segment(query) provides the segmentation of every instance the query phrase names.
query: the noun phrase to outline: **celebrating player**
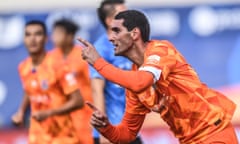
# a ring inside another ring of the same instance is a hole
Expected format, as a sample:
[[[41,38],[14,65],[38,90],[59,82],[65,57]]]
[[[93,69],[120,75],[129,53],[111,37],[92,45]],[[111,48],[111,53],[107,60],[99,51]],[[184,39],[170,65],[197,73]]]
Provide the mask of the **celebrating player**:
[[[169,125],[170,129],[179,140],[183,144],[202,143],[206,144],[213,143],[227,143],[238,144],[234,129],[231,123],[231,119],[235,110],[236,105],[223,95],[211,89],[200,81],[196,73],[177,49],[169,42],[165,40],[149,40],[150,27],[147,18],[141,12],[134,10],[129,10],[117,14],[111,24],[110,40],[115,46],[115,55],[119,55],[124,56],[131,60],[134,64],[131,71],[122,70],[115,67],[104,60],[90,43],[80,38],[79,39],[86,47],[83,52],[82,56],[89,63],[101,74],[107,79],[124,87],[127,89],[126,98],[127,101],[125,114],[122,121],[119,125],[114,126],[110,124],[106,116],[96,108],[92,116],[91,123],[100,132],[113,143],[127,143],[131,141],[135,138],[143,123],[146,114],[152,111],[158,112],[164,121]]]

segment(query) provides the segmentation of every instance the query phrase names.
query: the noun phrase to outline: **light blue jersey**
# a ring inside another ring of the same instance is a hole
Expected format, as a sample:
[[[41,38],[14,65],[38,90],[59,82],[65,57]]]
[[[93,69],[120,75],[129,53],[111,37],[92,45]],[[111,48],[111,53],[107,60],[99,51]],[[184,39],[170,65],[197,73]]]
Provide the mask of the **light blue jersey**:
[[[113,124],[117,124],[121,122],[125,109],[125,92],[124,88],[123,88],[118,85],[107,80],[103,77],[92,67],[90,67],[90,77],[93,78],[99,78],[105,80],[104,97],[105,95],[105,105],[106,113],[108,117],[110,122]],[[94,44],[94,45],[97,50],[102,57],[107,61],[117,67],[126,70],[132,69],[131,68],[132,63],[127,59],[121,56],[114,56],[114,48],[110,41],[108,39],[106,34],[103,34]],[[95,130],[94,131],[94,138],[98,138],[99,137],[99,133]]]

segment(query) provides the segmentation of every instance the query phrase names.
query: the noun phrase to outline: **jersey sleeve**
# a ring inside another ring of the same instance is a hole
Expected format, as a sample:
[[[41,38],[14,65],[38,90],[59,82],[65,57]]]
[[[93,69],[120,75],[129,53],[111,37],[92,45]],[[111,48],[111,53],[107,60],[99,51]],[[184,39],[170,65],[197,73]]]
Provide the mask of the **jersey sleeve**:
[[[58,75],[58,80],[62,89],[63,89],[64,94],[67,95],[73,92],[74,91],[79,89],[78,86],[77,80],[76,78],[76,74],[74,72],[70,71],[70,68],[66,65],[65,65],[59,70],[57,71],[59,71],[57,75]]]
[[[144,61],[143,65],[139,68],[139,70],[151,72],[154,76],[154,80],[155,82],[160,79],[160,77],[161,75],[163,79],[166,79],[169,73],[176,63],[175,51],[174,50],[170,44],[165,42],[152,42],[148,48],[147,49],[144,57]]]

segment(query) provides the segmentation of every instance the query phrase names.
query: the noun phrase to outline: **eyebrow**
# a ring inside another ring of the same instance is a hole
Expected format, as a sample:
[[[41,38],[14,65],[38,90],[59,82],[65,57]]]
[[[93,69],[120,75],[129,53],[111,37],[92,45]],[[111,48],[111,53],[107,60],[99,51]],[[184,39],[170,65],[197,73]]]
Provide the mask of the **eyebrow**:
[[[121,30],[117,27],[112,27],[111,30],[115,32],[117,32]]]
[[[37,34],[37,35],[45,33],[43,31],[39,30],[32,33],[33,34]],[[25,31],[25,35],[30,35],[31,33],[32,32]]]

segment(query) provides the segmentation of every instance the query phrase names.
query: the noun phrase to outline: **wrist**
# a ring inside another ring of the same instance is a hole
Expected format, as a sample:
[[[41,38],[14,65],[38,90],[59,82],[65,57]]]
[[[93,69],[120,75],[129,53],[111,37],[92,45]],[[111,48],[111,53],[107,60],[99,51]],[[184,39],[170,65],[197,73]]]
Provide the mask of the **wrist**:
[[[99,57],[98,60],[97,58],[93,64],[93,67],[98,71],[99,71],[105,66],[109,64],[109,63],[104,60],[103,58]]]
[[[108,132],[110,129],[110,132],[113,126],[112,126],[108,121],[104,127],[97,128],[99,132],[104,133]]]
[[[22,115],[23,116],[25,111],[21,109],[20,109],[17,111],[18,115]]]

